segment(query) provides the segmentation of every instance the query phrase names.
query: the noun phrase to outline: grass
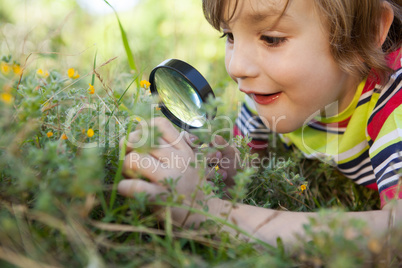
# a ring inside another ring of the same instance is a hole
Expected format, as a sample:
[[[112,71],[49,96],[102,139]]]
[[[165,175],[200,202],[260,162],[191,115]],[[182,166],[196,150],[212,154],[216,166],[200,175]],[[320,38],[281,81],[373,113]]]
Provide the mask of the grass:
[[[141,72],[129,73],[113,80],[103,78],[102,69],[119,62],[113,58],[100,63],[95,54],[93,62],[87,65],[90,71],[75,70],[80,76],[69,77],[67,69],[47,70],[33,67],[32,61],[18,62],[11,56],[1,58],[0,87],[0,228],[0,267],[7,267],[199,267],[331,267],[400,266],[402,262],[399,238],[402,233],[400,228],[391,229],[387,237],[374,238],[361,221],[347,220],[342,216],[345,211],[362,211],[380,208],[378,194],[355,184],[324,163],[304,159],[298,151],[272,147],[269,167],[263,170],[246,169],[238,173],[236,189],[232,193],[233,203],[239,202],[272,209],[298,211],[317,211],[321,216],[305,226],[306,238],[295,236],[296,246],[290,250],[285,250],[280,240],[275,248],[260,241],[246,242],[225,232],[216,232],[223,224],[242,231],[224,220],[212,217],[198,230],[174,227],[169,216],[170,207],[183,207],[178,196],[173,193],[165,202],[158,200],[150,203],[145,194],[137,194],[130,199],[119,196],[116,191],[117,184],[121,179],[123,149],[118,148],[120,138],[126,135],[142,120],[148,120],[154,116],[161,116],[159,112],[150,108],[152,101],[148,89],[140,87]],[[167,207],[165,220],[159,222],[150,208],[151,204]],[[246,139],[237,138],[236,142],[244,158],[251,157]],[[218,99],[215,104],[220,104],[220,112],[234,118],[237,113]],[[123,26],[119,20],[123,45],[127,40]],[[206,210],[189,209],[189,211],[209,215]],[[95,94],[89,94],[88,82],[95,87]],[[149,143],[140,149],[145,152],[150,149]],[[129,48],[125,45],[126,55],[133,55]],[[226,127],[217,122],[213,129]],[[204,191],[211,191],[210,185],[204,185]]]
[[[128,200],[116,194],[116,185],[121,178],[122,163],[119,159],[118,139],[139,123],[133,117],[139,112],[145,119],[151,99],[146,89],[132,89],[133,80],[128,78],[122,91],[107,91],[114,86],[99,82],[95,90],[96,94],[90,95],[82,79],[90,79],[90,74],[74,79],[68,77],[65,72],[50,71],[48,76],[39,75],[35,70],[24,69],[20,76],[12,72],[2,74],[2,94],[9,94],[10,100],[3,95],[0,104],[1,117],[0,126],[2,135],[0,149],[1,154],[0,213],[0,263],[2,267],[69,267],[73,266],[118,267],[138,267],[146,265],[181,267],[194,266],[276,266],[280,267],[321,265],[360,266],[380,264],[385,251],[400,252],[398,241],[373,239],[360,221],[345,221],[342,216],[343,211],[379,209],[377,193],[351,183],[331,167],[315,161],[303,159],[297,151],[287,151],[279,147],[273,152],[276,157],[269,168],[257,172],[248,170],[240,173],[238,193],[234,200],[258,206],[296,211],[321,211],[322,217],[306,226],[307,239],[297,238],[299,245],[290,251],[284,251],[282,246],[272,247],[260,241],[247,243],[226,233],[213,233],[214,228],[230,224],[223,220],[209,221],[199,230],[184,230],[173,226],[168,213],[165,220],[160,223],[149,209],[150,204],[145,195],[139,194]],[[175,196],[165,202],[158,201],[158,205],[169,207],[182,206]],[[237,143],[244,157],[250,154],[246,139],[239,139]],[[314,231],[318,226],[330,226],[330,232]],[[330,217],[326,209],[337,208],[337,217]],[[106,125],[117,131],[115,136],[103,130]],[[389,260],[390,265],[400,265],[400,260],[395,257]],[[11,66],[15,64],[9,56],[2,61]],[[91,127],[95,136],[89,137],[87,131]],[[83,148],[94,143],[99,143],[93,148]],[[62,139],[64,133],[69,139]],[[142,96],[136,97],[138,91]]]

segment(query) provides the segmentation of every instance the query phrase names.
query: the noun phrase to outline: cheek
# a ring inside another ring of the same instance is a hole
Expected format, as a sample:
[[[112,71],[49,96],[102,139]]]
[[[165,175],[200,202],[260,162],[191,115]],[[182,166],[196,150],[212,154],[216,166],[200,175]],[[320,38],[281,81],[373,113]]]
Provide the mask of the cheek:
[[[292,83],[299,82],[321,83],[321,80],[335,73],[338,68],[330,52],[328,43],[324,37],[320,38],[307,35],[295,40],[291,40],[287,47],[275,54],[270,54],[270,63],[266,63],[266,65],[270,65],[270,72],[282,82],[287,85]]]
[[[286,89],[297,88],[303,91],[302,94],[312,94],[314,91],[319,89],[324,90],[327,88],[332,86],[339,81],[341,73],[338,67],[332,58],[327,53],[309,53],[309,50],[302,54],[299,50],[284,57],[273,59],[270,63],[266,64],[266,68],[269,69],[269,73],[273,80]]]

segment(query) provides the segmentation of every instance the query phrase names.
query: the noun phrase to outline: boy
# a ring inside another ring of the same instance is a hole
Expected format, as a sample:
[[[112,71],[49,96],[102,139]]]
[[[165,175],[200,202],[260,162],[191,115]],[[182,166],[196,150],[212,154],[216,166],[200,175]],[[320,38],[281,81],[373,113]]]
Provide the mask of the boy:
[[[264,125],[260,124],[250,116],[252,111],[243,108],[235,130],[238,134],[253,134],[263,126],[282,135],[283,140],[288,144],[292,143],[308,156],[329,156],[342,172],[359,183],[378,189],[382,198],[382,211],[376,211],[347,213],[347,217],[364,219],[370,228],[378,233],[384,232],[388,227],[389,211],[392,206],[387,203],[388,199],[402,198],[398,184],[402,160],[399,154],[402,149],[402,104],[400,48],[401,42],[401,6],[399,2],[372,0],[351,1],[347,0],[265,0],[212,1],[204,0],[203,5],[207,20],[227,37],[225,65],[230,76],[238,84],[239,89],[251,98]],[[140,161],[131,161],[134,153],[142,159],[162,159],[173,155],[195,161],[194,153],[187,140],[183,139],[168,148],[158,148],[145,155],[140,155],[128,145],[125,166],[126,171],[135,170],[150,180],[149,182],[132,178],[119,183],[120,194],[129,196],[136,192],[148,192],[151,198],[168,191],[161,183],[165,177],[181,178],[177,184],[176,191],[187,197],[184,203],[190,206],[198,203],[191,200],[191,193],[196,192],[195,201],[207,200],[197,188],[200,180],[196,169],[180,167],[163,168],[159,165],[148,167],[141,166]],[[216,198],[208,199],[209,213],[218,217],[230,211],[228,219],[243,230],[268,243],[275,244],[278,236],[286,243],[292,243],[294,233],[302,234],[302,225],[317,214],[272,210],[240,204],[232,211],[230,202]],[[162,132],[161,144],[166,145],[179,139],[180,134],[166,119],[156,118],[153,122]],[[188,217],[188,211],[174,208],[172,212],[173,220],[179,224],[188,225],[201,223],[206,218],[195,213]],[[402,222],[402,200],[397,200],[395,208],[397,222]],[[129,143],[141,138],[141,128],[130,134]],[[232,159],[236,151],[231,147],[222,151],[223,156]],[[229,185],[234,169],[221,170]],[[252,145],[256,148],[266,145],[255,139]]]

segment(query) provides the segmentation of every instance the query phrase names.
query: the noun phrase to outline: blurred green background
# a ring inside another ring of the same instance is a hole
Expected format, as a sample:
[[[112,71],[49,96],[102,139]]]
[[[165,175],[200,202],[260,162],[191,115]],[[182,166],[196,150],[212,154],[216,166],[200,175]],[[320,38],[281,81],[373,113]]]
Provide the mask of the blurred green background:
[[[111,8],[102,0],[16,0],[10,1],[0,0],[0,55],[11,55],[23,65],[30,53],[34,53],[28,59],[26,67],[36,69],[54,69],[61,70],[75,67],[81,74],[90,73],[96,52],[98,65],[114,57],[118,57],[113,63],[106,66],[103,71],[103,76],[110,80],[130,71],[116,18]],[[231,90],[231,99],[238,95],[234,85],[229,79],[224,66],[224,49],[225,41],[219,38],[221,34],[213,29],[203,17],[201,0],[110,0],[109,3],[116,8],[121,22],[127,34],[138,70],[142,75],[141,79],[146,79],[152,68],[167,58],[178,58],[188,62],[196,67],[207,79],[213,88],[218,88],[218,94],[225,94],[220,89]]]

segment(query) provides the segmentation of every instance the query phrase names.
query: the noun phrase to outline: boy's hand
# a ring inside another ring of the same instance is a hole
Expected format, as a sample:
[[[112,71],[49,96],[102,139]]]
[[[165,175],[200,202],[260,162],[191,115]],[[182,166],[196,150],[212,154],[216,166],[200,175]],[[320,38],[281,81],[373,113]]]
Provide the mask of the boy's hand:
[[[192,149],[183,138],[183,134],[179,133],[167,119],[161,117],[152,119],[151,125],[156,126],[163,135],[157,140],[159,145],[152,148],[150,152],[146,154],[138,153],[134,145],[143,138],[146,133],[139,125],[134,132],[130,133],[128,141],[124,139],[120,142],[120,146],[127,144],[124,164],[123,173],[128,179],[122,180],[118,186],[118,191],[125,196],[130,197],[137,192],[145,192],[149,194],[151,200],[155,200],[156,196],[162,194],[167,194],[169,191],[168,186],[164,183],[166,178],[178,179],[175,189],[179,195],[184,197],[183,204],[190,206],[198,206],[196,202],[206,200],[199,186],[204,182],[204,178],[200,178],[198,170],[189,164],[195,162],[195,155]],[[173,221],[179,225],[184,225],[192,223],[199,223],[205,219],[200,215],[192,214],[188,218],[188,210],[175,208],[171,209]],[[141,180],[139,176],[146,177],[150,181]],[[195,193],[195,201],[193,202],[192,193]]]
[[[206,160],[208,164],[205,173],[207,175],[207,179],[211,178],[215,176],[215,171],[221,175],[223,180],[226,185],[226,188],[231,188],[234,184],[233,177],[237,174],[237,169],[241,169],[240,164],[240,153],[234,145],[230,145],[224,138],[218,135],[215,135],[214,138],[206,147],[213,148],[217,150],[207,155]],[[186,141],[193,150],[195,152],[199,152],[200,146],[196,141],[197,137],[191,134],[187,133],[184,136]]]
[[[238,169],[240,169],[240,153],[238,149],[234,145],[230,145],[223,137],[219,136],[215,136],[215,138],[212,145],[219,150],[217,154],[221,153],[221,158],[218,165],[219,169],[218,172],[221,171],[226,185],[228,188],[232,187],[235,183],[233,179],[236,174]]]

